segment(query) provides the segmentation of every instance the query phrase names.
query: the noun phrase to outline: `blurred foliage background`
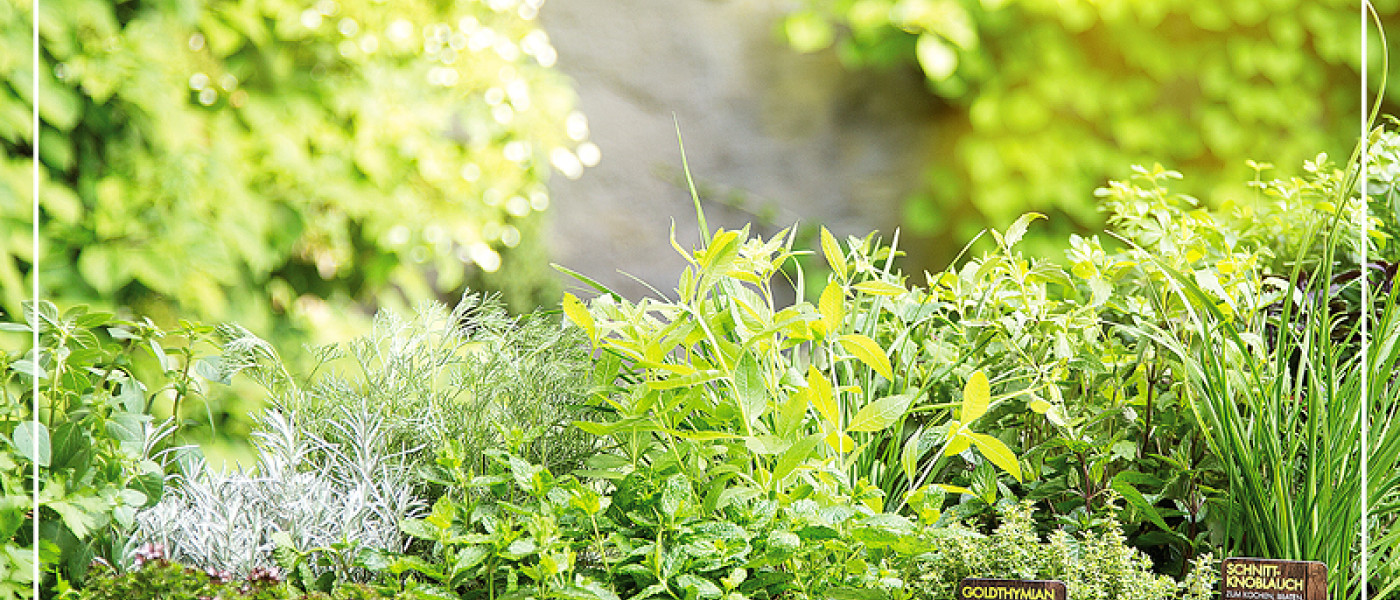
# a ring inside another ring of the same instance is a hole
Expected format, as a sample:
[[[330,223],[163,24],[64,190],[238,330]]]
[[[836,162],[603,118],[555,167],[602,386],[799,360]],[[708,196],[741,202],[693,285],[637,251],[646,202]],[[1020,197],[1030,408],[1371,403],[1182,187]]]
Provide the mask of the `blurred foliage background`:
[[[1160,164],[1192,173],[1182,191],[1210,201],[1223,201],[1250,193],[1240,182],[1252,178],[1247,158],[1292,167],[1323,152],[1342,160],[1351,152],[1359,131],[1360,8],[1358,2],[1336,0],[801,0],[782,25],[791,47],[804,52],[833,51],[848,70],[920,68],[931,93],[929,101],[939,105],[948,139],[927,157],[921,185],[904,203],[902,219],[928,269],[941,268],[959,250],[947,240],[967,240],[989,224],[1006,224],[1030,209],[1051,214],[1054,225],[1026,243],[1043,253],[1068,230],[1101,227],[1103,219],[1090,192],[1110,179],[1126,179],[1130,165]],[[1371,94],[1380,91],[1383,47],[1373,29],[1369,49]],[[1376,0],[1373,4],[1388,32],[1400,33],[1400,1]],[[1400,59],[1391,63],[1390,81],[1400,73]],[[1382,111],[1393,115],[1399,106],[1391,99]]]
[[[43,256],[38,257],[45,294],[59,303],[127,309],[169,325],[179,318],[239,322],[291,352],[317,336],[345,337],[378,306],[412,304],[427,298],[457,299],[463,286],[498,290],[516,310],[555,300],[538,218],[551,203],[546,183],[552,166],[574,178],[598,157],[568,81],[553,68],[558,54],[535,21],[542,0],[447,1],[443,0],[46,0],[40,4],[41,231]],[[0,307],[17,316],[36,262],[31,249],[31,1],[0,2],[0,231]]]

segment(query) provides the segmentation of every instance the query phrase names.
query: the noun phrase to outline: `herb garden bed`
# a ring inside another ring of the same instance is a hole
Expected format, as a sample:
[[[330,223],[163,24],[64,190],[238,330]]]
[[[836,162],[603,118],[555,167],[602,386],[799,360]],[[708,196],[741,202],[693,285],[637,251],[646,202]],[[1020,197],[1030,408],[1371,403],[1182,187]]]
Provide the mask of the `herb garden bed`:
[[[515,598],[740,600],[747,598],[949,598],[964,577],[1060,580],[1071,598],[1209,598],[1217,589],[1219,557],[1244,555],[1324,561],[1333,591],[1369,585],[1378,599],[1397,594],[1395,520],[1400,432],[1381,426],[1361,449],[1357,414],[1390,424],[1400,403],[1391,373],[1400,359],[1400,324],[1391,293],[1397,136],[1378,129],[1368,196],[1374,228],[1364,239],[1352,227],[1368,208],[1357,193],[1356,166],[1309,162],[1302,177],[1253,180],[1251,201],[1209,210],[1170,189],[1180,174],[1155,166],[1097,193],[1112,226],[1103,236],[1071,237],[1063,262],[1027,256],[1017,246],[1039,215],[1021,217],[941,273],[901,273],[897,236],[839,239],[825,230],[807,252],[792,229],[764,239],[746,230],[710,229],[696,200],[702,245],[678,250],[688,262],[675,290],[636,303],[599,288],[591,299],[565,294],[561,311],[511,317],[493,299],[467,295],[455,309],[426,304],[409,317],[384,310],[368,335],[344,346],[319,348],[311,375],[293,374],[272,346],[238,326],[161,328],[41,303],[8,331],[39,331],[42,349],[4,359],[6,453],[0,456],[6,599],[24,588],[31,513],[21,502],[35,465],[41,470],[40,546],[46,590],[78,598]],[[248,395],[252,383],[269,404],[251,432],[258,463],[245,471],[216,472],[180,439],[189,422],[157,419],[154,404],[197,405],[221,385]],[[1355,571],[1360,494],[1372,499],[1371,573]],[[43,402],[36,422],[26,413],[34,378]],[[1358,352],[1362,321],[1374,340],[1370,354]],[[1369,453],[1369,488],[1361,489],[1361,452]],[[1359,297],[1363,279],[1375,297]]]

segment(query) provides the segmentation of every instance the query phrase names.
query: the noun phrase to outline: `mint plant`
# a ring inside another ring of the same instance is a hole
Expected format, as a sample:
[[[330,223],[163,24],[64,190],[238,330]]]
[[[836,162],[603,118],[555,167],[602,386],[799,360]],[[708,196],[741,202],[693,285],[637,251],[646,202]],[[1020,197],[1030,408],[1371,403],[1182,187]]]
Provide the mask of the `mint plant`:
[[[168,469],[183,449],[179,441],[195,422],[185,416],[205,406],[214,376],[211,359],[218,346],[210,328],[188,323],[167,332],[147,320],[134,321],[76,306],[60,312],[52,303],[27,304],[23,322],[0,325],[8,333],[39,333],[39,347],[25,349],[16,343],[0,355],[0,457],[0,561],[6,568],[0,574],[0,598],[28,596],[34,544],[38,545],[45,594],[80,581],[94,557],[114,560],[140,509],[153,505],[162,496]],[[32,510],[35,465],[39,473],[38,511]],[[32,539],[32,524],[39,519],[39,540]],[[31,413],[37,387],[39,413]]]

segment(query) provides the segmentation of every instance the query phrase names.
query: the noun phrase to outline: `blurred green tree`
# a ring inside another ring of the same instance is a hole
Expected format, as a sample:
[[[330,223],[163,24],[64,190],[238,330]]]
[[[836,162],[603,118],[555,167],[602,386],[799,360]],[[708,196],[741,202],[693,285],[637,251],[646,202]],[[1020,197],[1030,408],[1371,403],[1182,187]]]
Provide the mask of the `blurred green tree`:
[[[568,81],[553,68],[557,54],[535,20],[543,0],[45,0],[40,3],[41,255],[37,259],[46,296],[62,303],[127,308],[169,323],[176,317],[236,321],[277,340],[303,339],[318,320],[357,306],[412,303],[428,297],[455,297],[466,283],[500,290],[513,307],[523,309],[552,294],[536,221],[550,203],[546,182],[552,166],[573,178],[598,157]],[[31,247],[32,0],[0,2],[0,233],[0,307],[17,316],[36,262]]]
[[[1159,163],[1198,174],[1185,191],[1203,198],[1224,199],[1251,193],[1237,183],[1252,175],[1245,159],[1266,158],[1279,165],[1296,165],[1324,150],[1336,159],[1347,156],[1359,132],[1360,6],[1347,0],[802,0],[783,25],[792,47],[809,52],[832,48],[849,69],[910,67],[922,71],[933,101],[948,107],[937,128],[946,141],[929,158],[921,188],[904,203],[905,232],[945,245],[921,248],[937,258],[929,268],[940,268],[957,249],[940,240],[965,240],[989,223],[999,227],[1030,210],[1055,214],[1051,221],[1089,229],[1103,224],[1091,192],[1111,179],[1124,179],[1129,165]],[[1370,45],[1371,93],[1379,91],[1382,45],[1373,32]],[[1395,32],[1400,1],[1374,0],[1386,29]],[[1047,251],[1048,239],[1064,239],[1063,232],[1046,231],[1032,243]],[[1393,102],[1383,112],[1396,113]]]

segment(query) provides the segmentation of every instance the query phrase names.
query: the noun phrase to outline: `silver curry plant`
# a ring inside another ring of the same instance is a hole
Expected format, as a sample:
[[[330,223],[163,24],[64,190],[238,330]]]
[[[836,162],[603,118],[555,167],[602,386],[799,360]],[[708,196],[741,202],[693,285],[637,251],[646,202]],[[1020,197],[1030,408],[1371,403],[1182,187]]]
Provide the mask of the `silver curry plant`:
[[[266,389],[272,407],[258,420],[253,437],[260,456],[255,468],[222,475],[198,461],[188,462],[163,502],[141,514],[135,542],[163,542],[175,558],[199,566],[242,572],[272,563],[274,550],[319,554],[318,564],[336,564],[336,557],[353,557],[359,548],[403,552],[407,543],[397,523],[420,513],[442,490],[433,486],[437,454],[450,442],[465,450],[474,470],[481,471],[486,450],[505,446],[559,473],[574,470],[594,449],[589,436],[567,425],[578,416],[591,381],[589,353],[580,336],[542,313],[511,318],[494,298],[466,295],[454,310],[429,302],[406,318],[386,309],[377,315],[371,332],[345,345],[316,348],[319,375],[305,382],[292,377],[269,344],[237,326],[220,327],[225,352],[210,374],[226,380],[239,373]],[[347,566],[334,566],[341,576],[356,574]]]
[[[310,434],[289,415],[271,409],[259,417],[255,443],[259,451],[259,461],[253,469],[221,473],[197,458],[185,465],[184,472],[161,502],[137,516],[138,529],[132,540],[163,543],[175,560],[206,568],[225,569],[242,575],[256,567],[273,567],[274,551],[282,546],[302,553],[333,548],[404,551],[408,541],[397,527],[402,519],[420,516],[424,508],[400,455],[387,451],[385,431],[367,411],[346,410],[328,423],[342,432],[342,443],[331,443]],[[347,567],[340,575],[354,576]]]

